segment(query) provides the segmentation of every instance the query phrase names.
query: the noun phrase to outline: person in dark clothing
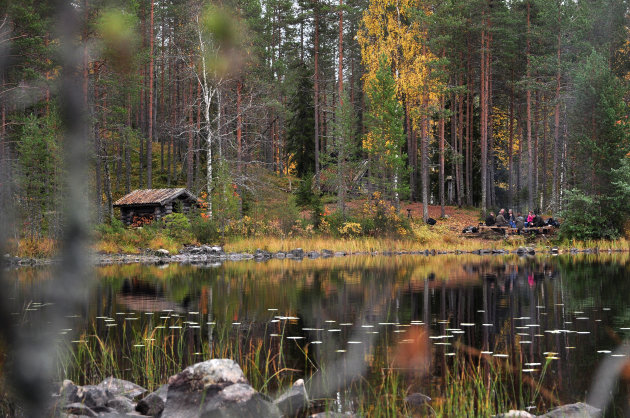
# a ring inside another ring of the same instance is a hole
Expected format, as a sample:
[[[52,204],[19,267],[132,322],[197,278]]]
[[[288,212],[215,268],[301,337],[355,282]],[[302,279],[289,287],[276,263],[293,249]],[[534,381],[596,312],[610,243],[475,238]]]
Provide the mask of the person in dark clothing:
[[[537,214],[534,218],[533,225],[535,227],[544,227],[545,225],[545,223],[543,219],[540,215]]]
[[[511,227],[514,228],[516,227],[516,218],[514,214],[512,209],[509,209],[508,214],[507,220]]]
[[[486,226],[494,226],[495,224],[495,216],[493,212],[490,212],[485,221]]]
[[[496,222],[495,220],[496,226],[503,227],[510,226],[505,218],[505,209],[501,209],[498,216],[496,218]]]
[[[525,220],[521,213],[518,213],[516,219],[515,224],[520,234],[521,230],[525,227]]]

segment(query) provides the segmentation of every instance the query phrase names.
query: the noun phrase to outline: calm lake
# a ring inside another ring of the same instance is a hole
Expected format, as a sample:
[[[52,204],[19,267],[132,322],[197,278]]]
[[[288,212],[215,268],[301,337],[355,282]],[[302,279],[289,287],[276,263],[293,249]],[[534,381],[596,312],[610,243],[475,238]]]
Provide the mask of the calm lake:
[[[71,319],[74,325],[59,332],[69,337],[60,359],[59,373],[85,385],[112,374],[153,389],[187,365],[212,357],[231,356],[239,362],[255,388],[272,394],[280,386],[310,376],[334,375],[336,380],[313,390],[320,402],[339,412],[357,410],[356,392],[359,386],[376,394],[385,371],[395,369],[402,393],[423,392],[439,403],[444,396],[445,371],[456,361],[483,362],[510,370],[511,379],[532,383],[549,395],[516,401],[536,412],[552,406],[552,396],[562,403],[585,401],[599,364],[612,356],[626,356],[615,351],[630,335],[630,260],[627,254],[597,255],[527,257],[509,256],[447,256],[353,257],[307,260],[240,261],[208,266],[176,265],[117,265],[97,268],[89,300]],[[17,304],[14,316],[25,325],[45,320],[47,307],[42,284],[54,275],[50,268],[24,268],[8,271],[11,288],[1,296]],[[614,415],[623,414],[627,405],[625,382],[616,390]]]

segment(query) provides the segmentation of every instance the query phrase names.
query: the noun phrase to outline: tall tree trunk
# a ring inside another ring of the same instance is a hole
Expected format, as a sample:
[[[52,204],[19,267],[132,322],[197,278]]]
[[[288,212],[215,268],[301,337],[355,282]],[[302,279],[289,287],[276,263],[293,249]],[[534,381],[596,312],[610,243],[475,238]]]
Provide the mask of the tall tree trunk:
[[[458,100],[458,165],[457,163],[458,171],[458,198],[457,202],[459,207],[462,205],[464,196],[464,156],[463,149],[464,141],[463,143],[464,121],[464,95],[460,92]],[[463,78],[460,82],[463,87]]]
[[[237,106],[236,111],[237,115],[236,122],[237,155],[237,174],[238,178],[237,185],[242,181],[243,174],[242,165],[243,154],[242,153],[242,130],[243,125],[242,118],[242,90],[243,84],[240,78],[237,82],[237,100],[236,104]],[[239,213],[242,217],[242,192],[240,185],[236,187],[239,198]]]
[[[408,105],[405,101],[405,121],[408,147],[407,148],[410,170],[409,169],[410,199],[412,201],[414,201],[416,197],[416,171],[414,170],[414,166],[417,165],[417,158],[414,162],[414,134],[410,116],[409,113]]]
[[[320,127],[319,112],[319,39],[319,9],[318,0],[314,0],[315,4],[314,41],[314,107],[315,151],[315,184],[318,191],[320,188],[320,173],[319,150],[320,146],[319,141],[319,131]]]
[[[161,31],[160,35],[161,41],[161,46],[160,50],[161,56],[161,60],[160,89],[159,108],[156,113],[159,112],[161,118],[164,118],[165,114],[165,110],[164,101],[166,96],[164,87],[166,67],[165,52],[165,4],[164,0],[161,1]],[[165,136],[162,128],[160,131],[160,171],[164,173],[164,148]]]
[[[480,96],[481,118],[480,122],[481,130],[481,139],[480,143],[481,151],[481,160],[480,164],[481,168],[481,201],[482,217],[485,219],[487,207],[487,174],[488,170],[487,165],[487,120],[487,86],[486,82],[487,76],[487,70],[486,66],[487,62],[486,58],[487,52],[487,40],[488,35],[486,31],[486,18],[484,12],[483,21],[484,27],[481,34],[481,60],[480,83]]]
[[[429,203],[429,158],[428,154],[429,148],[428,146],[429,142],[429,135],[428,116],[425,112],[422,117],[421,128],[421,170],[423,214],[423,219],[426,223],[429,217],[428,207]],[[424,91],[422,100],[423,104],[423,109],[427,109],[429,101],[428,93]]]
[[[339,0],[339,39],[338,44],[339,51],[338,74],[338,87],[339,105],[342,105],[343,89],[343,0]]]
[[[188,134],[188,147],[186,156],[187,166],[187,188],[192,191],[193,181],[193,167],[194,145],[194,137],[193,128],[194,124],[192,108],[193,106],[194,100],[192,99],[193,95],[192,79],[189,79],[188,94],[188,99],[187,103],[188,107],[188,124],[187,128]]]
[[[153,34],[154,14],[154,0],[149,0],[151,4],[150,7],[150,16],[149,39],[150,48],[149,49],[149,67],[148,82],[149,86],[148,113],[148,129],[147,152],[147,188],[152,189],[152,153],[153,131],[153,79],[154,75],[153,72],[154,60],[153,56],[154,40]]]
[[[557,52],[557,63],[556,78],[555,101],[554,124],[553,166],[552,183],[552,211],[554,216],[556,216],[559,209],[559,170],[560,148],[560,100],[561,78],[561,10],[559,6],[558,17]]]
[[[528,0],[527,5],[527,35],[526,58],[526,108],[527,141],[528,151],[528,168],[527,172],[528,190],[528,210],[533,210],[534,183],[533,174],[533,164],[532,129],[531,89],[530,85],[530,42],[531,44],[530,35],[530,3]]]
[[[467,38],[468,49],[467,62],[468,69],[467,74],[467,96],[466,103],[467,107],[466,116],[466,190],[467,204],[472,207],[473,201],[472,176],[472,143],[473,113],[472,92],[473,88],[472,63],[471,64],[472,58],[470,38]]]
[[[451,99],[451,129],[450,127],[451,135],[452,159],[452,182],[455,194],[459,194],[459,175],[458,156],[459,150],[457,140],[458,142],[458,127],[457,120],[458,116],[457,109],[458,99],[456,94],[452,92]],[[449,204],[453,206],[454,201],[449,194]],[[455,85],[458,85],[459,81],[456,81]]]
[[[514,94],[514,90],[513,85],[510,91],[510,97],[509,114],[508,129],[509,133],[508,140],[508,198],[508,204],[509,208],[513,208],[514,201],[513,174],[513,156],[514,134],[514,103],[515,99]],[[513,70],[512,73],[513,76]]]
[[[445,121],[444,114],[445,110],[444,99],[444,94],[442,94],[440,98],[440,107],[439,130],[439,177],[440,185],[439,183],[440,205],[440,215],[443,219],[445,216],[445,192],[444,188],[445,178],[445,161],[444,157],[445,137]]]

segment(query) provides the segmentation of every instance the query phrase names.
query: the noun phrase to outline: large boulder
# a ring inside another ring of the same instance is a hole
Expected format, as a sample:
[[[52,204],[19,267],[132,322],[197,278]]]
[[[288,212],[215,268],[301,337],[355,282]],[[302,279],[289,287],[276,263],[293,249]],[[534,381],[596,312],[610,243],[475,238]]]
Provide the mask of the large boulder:
[[[585,403],[580,402],[578,403],[564,405],[554,409],[547,413],[538,417],[542,418],[595,418],[601,416],[601,411],[594,407]]]
[[[309,403],[308,395],[306,391],[303,379],[298,379],[288,391],[280,395],[274,402],[284,416],[294,416],[308,407]]]
[[[101,389],[109,391],[109,393],[115,396],[123,396],[131,400],[136,400],[140,399],[149,393],[148,390],[134,383],[125,380],[109,377],[97,385]]]
[[[152,416],[159,416],[164,409],[165,403],[163,399],[156,393],[152,393],[146,397],[139,402],[136,406],[135,410],[139,412],[143,415]]]
[[[254,390],[248,383],[239,365],[230,359],[213,359],[189,367],[169,379],[168,385],[167,400],[161,416],[172,418],[183,418],[210,417],[223,418],[232,417],[236,418],[257,417],[280,417],[280,411],[269,399]]]

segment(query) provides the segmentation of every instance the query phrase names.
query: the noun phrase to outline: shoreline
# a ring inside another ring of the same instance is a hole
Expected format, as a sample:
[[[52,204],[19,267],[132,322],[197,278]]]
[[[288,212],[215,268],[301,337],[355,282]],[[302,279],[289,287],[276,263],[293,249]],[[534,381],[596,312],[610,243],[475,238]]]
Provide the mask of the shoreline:
[[[602,249],[597,247],[584,249],[551,247],[540,250],[535,247],[520,247],[516,249],[438,250],[434,249],[430,250],[353,251],[334,251],[325,249],[308,251],[298,248],[292,250],[272,252],[261,250],[253,252],[225,252],[222,247],[216,246],[200,245],[202,246],[186,247],[176,254],[171,254],[165,249],[147,250],[141,254],[91,254],[92,264],[97,267],[110,265],[141,264],[163,265],[172,263],[205,265],[212,264],[253,260],[259,262],[268,261],[274,259],[290,259],[298,261],[310,259],[357,256],[403,256],[407,255],[426,256],[453,255],[475,255],[482,256],[515,255],[524,256],[547,255],[555,256],[565,254],[573,255],[584,254],[602,254],[629,253],[630,249]],[[12,256],[6,253],[0,261],[3,268],[47,266],[61,263],[61,258],[33,258]]]

